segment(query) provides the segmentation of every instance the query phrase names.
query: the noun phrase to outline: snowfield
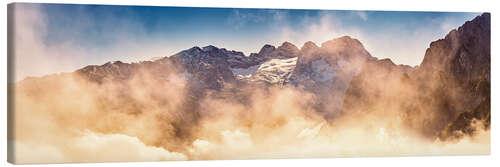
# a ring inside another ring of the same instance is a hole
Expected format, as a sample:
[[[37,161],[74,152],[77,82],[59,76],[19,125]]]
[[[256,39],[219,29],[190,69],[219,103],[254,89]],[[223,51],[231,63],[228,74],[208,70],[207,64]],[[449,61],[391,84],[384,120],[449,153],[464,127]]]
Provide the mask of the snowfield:
[[[272,59],[267,61],[260,65],[260,66],[256,72],[252,75],[250,80],[255,81],[265,81],[272,84],[276,84],[278,83],[281,85],[287,80],[295,68],[296,67],[297,57],[293,57],[295,58],[281,59]]]

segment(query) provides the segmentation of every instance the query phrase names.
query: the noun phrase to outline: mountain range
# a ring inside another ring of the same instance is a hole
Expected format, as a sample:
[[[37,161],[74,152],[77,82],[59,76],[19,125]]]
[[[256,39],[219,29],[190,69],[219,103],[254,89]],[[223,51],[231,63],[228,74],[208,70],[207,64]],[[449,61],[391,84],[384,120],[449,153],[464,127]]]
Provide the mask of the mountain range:
[[[312,42],[307,42],[300,48],[289,42],[284,42],[281,46],[264,45],[260,51],[246,56],[241,52],[213,46],[193,47],[173,55],[135,63],[124,63],[120,61],[109,62],[102,65],[90,65],[71,73],[47,76],[40,78],[28,78],[16,84],[25,86],[33,84],[44,87],[44,79],[53,77],[78,76],[87,82],[99,85],[109,83],[125,83],[138,78],[149,78],[159,84],[166,83],[177,83],[185,85],[188,96],[183,102],[185,118],[177,124],[181,125],[196,122],[200,114],[204,109],[199,107],[200,99],[208,97],[221,99],[230,98],[240,100],[243,104],[247,98],[244,90],[265,90],[273,88],[292,88],[312,94],[316,100],[314,111],[323,116],[326,121],[333,122],[347,115],[355,116],[376,110],[382,114],[396,113],[402,116],[404,124],[418,131],[428,138],[438,137],[443,140],[459,138],[465,135],[471,135],[475,132],[474,121],[485,121],[484,127],[489,129],[490,115],[490,38],[491,34],[490,14],[485,13],[451,31],[442,39],[432,42],[426,52],[422,62],[419,66],[397,65],[389,59],[379,59],[371,55],[359,40],[348,36],[339,37],[318,45]],[[123,101],[127,101],[127,87],[121,87]],[[188,127],[179,126],[178,135],[190,135],[184,133]],[[135,106],[139,113],[141,106]],[[164,91],[158,88],[157,93]]]

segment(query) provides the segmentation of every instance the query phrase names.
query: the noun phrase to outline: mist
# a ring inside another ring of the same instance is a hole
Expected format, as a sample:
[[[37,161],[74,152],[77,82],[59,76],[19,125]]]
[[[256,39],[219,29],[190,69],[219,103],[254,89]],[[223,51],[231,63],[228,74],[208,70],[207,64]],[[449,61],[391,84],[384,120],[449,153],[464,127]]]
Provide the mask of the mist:
[[[399,156],[460,155],[490,154],[490,131],[484,120],[473,120],[472,134],[456,134],[447,139],[436,135],[446,128],[446,124],[461,113],[447,114],[423,103],[410,103],[422,95],[418,84],[410,84],[400,77],[405,73],[413,77],[411,70],[404,72],[398,70],[388,71],[377,66],[363,68],[371,73],[385,75],[363,78],[363,70],[355,80],[363,84],[357,91],[367,93],[368,102],[353,96],[341,103],[326,101],[319,95],[294,86],[224,85],[231,89],[221,91],[207,90],[202,95],[194,97],[189,82],[193,81],[183,68],[170,64],[162,64],[159,78],[156,69],[140,66],[131,70],[132,76],[124,79],[108,78],[95,82],[76,72],[71,72],[84,64],[77,64],[87,55],[94,54],[70,42],[56,46],[46,46],[38,34],[43,34],[46,28],[43,17],[35,9],[16,12],[15,53],[8,58],[14,59],[15,79],[10,81],[9,97],[12,102],[9,111],[11,118],[8,141],[13,150],[9,157],[11,161],[20,164],[43,163],[141,161],[246,159]],[[107,52],[112,55],[107,59],[124,58],[130,62],[145,57],[162,55],[164,48],[159,44],[147,47],[139,42],[130,41],[119,44],[133,49]],[[297,33],[291,30],[278,35],[282,38],[294,41],[323,40],[324,34],[339,34],[347,33],[331,25],[326,18],[318,24],[310,26],[304,38],[289,36]],[[331,108],[342,109],[342,113],[328,113],[317,108],[320,104]],[[450,97],[459,97],[462,90],[458,88],[445,89]],[[423,84],[433,90],[439,89],[435,81]],[[406,112],[409,103],[420,112]],[[456,103],[451,103],[457,110],[469,107]],[[353,36],[364,35],[353,31]],[[325,94],[334,94],[339,92],[321,92]],[[398,98],[403,93],[407,98]],[[335,115],[334,120],[328,115]],[[144,61],[136,64],[152,62]],[[344,67],[354,69],[358,67]]]
[[[216,93],[207,96],[200,100],[198,110],[186,105],[186,78],[173,72],[168,76],[173,82],[160,82],[144,73],[140,73],[125,83],[112,81],[100,84],[83,80],[76,75],[64,74],[46,77],[34,81],[26,80],[16,85],[15,90],[14,136],[8,140],[14,143],[14,155],[16,163],[44,162],[51,163],[74,162],[141,161],[176,160],[281,158],[342,157],[375,156],[448,155],[489,154],[489,130],[483,128],[478,121],[477,132],[471,136],[467,135],[457,140],[448,140],[442,141],[437,137],[429,138],[414,128],[410,128],[398,112],[376,110],[342,115],[334,121],[329,121],[313,107],[316,102],[315,95],[293,87],[274,87],[267,89],[243,89],[239,97],[245,98],[244,102],[236,98],[217,98]],[[411,117],[416,121],[427,113]],[[45,157],[37,156],[42,153]]]

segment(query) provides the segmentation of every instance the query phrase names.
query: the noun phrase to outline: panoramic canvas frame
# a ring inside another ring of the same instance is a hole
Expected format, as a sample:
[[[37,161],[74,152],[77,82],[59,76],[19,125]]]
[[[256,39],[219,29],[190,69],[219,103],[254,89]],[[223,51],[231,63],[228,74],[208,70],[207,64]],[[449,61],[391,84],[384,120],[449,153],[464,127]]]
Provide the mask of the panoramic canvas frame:
[[[490,13],[321,10],[212,8],[53,4],[13,3],[8,6],[9,81],[8,132],[9,162],[19,164],[95,162],[300,158],[360,157],[383,156],[477,155],[490,154],[490,68],[491,26]]]

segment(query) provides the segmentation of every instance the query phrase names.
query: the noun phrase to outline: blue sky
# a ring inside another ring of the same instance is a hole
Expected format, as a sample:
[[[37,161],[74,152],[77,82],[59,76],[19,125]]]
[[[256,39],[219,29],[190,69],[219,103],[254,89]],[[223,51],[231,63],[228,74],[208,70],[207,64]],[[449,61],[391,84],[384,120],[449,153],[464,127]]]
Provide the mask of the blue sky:
[[[380,58],[390,58],[397,64],[419,65],[422,60],[426,49],[432,41],[442,38],[451,30],[472,19],[481,13],[432,12],[357,11],[340,10],[298,10],[211,8],[120,6],[49,4],[17,4],[16,12],[21,12],[19,27],[33,32],[34,43],[22,42],[26,45],[41,45],[36,55],[27,53],[15,56],[21,59],[37,56],[40,61],[49,61],[58,60],[58,68],[51,68],[50,62],[36,70],[34,67],[23,69],[21,64],[19,77],[43,75],[49,73],[71,71],[89,64],[102,64],[108,61],[118,60],[133,62],[150,59],[154,57],[168,56],[193,46],[204,46],[210,44],[232,50],[242,51],[246,54],[257,52],[265,44],[279,45],[285,41],[293,42],[299,49],[306,41],[312,41],[319,45],[327,40],[346,35],[359,39],[373,56]]]

